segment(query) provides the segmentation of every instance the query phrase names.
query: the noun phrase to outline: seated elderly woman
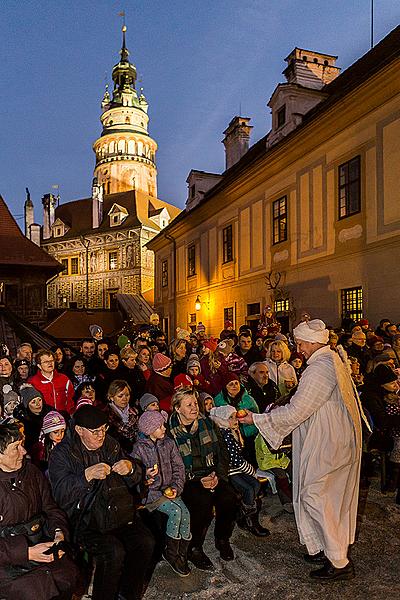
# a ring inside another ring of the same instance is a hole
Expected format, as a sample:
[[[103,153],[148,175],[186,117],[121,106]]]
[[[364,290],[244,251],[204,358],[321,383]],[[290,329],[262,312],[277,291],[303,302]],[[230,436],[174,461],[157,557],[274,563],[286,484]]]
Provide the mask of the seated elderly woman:
[[[291,389],[297,385],[298,381],[294,367],[288,362],[290,358],[290,351],[286,343],[280,340],[275,340],[269,345],[266,356],[266,363],[268,366],[270,378],[278,387],[281,396],[288,394]]]
[[[169,423],[169,434],[176,442],[185,466],[186,479],[183,491],[182,498],[190,513],[192,540],[188,558],[198,569],[211,570],[215,567],[203,550],[203,544],[213,517],[213,511],[215,507],[215,527],[214,532],[215,544],[223,560],[232,560],[234,556],[229,541],[234,528],[237,506],[236,495],[228,480],[229,464],[229,457],[217,426],[207,417],[200,415],[196,396],[191,390],[183,389],[177,391],[172,398],[173,411]]]
[[[14,422],[3,422],[0,426],[0,513],[2,517],[0,525],[0,597],[9,600],[40,600],[61,599],[66,600],[72,597],[78,574],[77,567],[62,551],[53,546],[63,541],[68,534],[66,518],[52,498],[47,480],[39,470],[24,459],[26,452],[23,446],[23,430]]]

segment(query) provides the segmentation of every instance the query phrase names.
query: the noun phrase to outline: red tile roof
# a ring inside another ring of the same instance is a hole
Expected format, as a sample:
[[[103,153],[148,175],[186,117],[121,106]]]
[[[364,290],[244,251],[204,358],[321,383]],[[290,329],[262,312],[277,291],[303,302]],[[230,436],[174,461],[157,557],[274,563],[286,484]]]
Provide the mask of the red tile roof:
[[[51,270],[56,274],[57,270],[61,270],[61,265],[43,250],[24,236],[10,212],[2,196],[0,194],[0,265],[15,265],[35,267]]]

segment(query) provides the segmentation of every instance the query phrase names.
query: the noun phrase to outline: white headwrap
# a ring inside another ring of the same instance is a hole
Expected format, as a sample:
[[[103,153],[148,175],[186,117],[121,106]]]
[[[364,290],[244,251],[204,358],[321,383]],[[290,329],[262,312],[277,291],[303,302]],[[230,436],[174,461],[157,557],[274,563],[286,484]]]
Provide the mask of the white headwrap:
[[[307,342],[324,344],[328,343],[329,336],[329,332],[324,322],[318,319],[314,319],[307,322],[305,321],[300,323],[293,331],[294,335],[297,340],[302,340]]]
[[[225,428],[230,428],[229,421],[230,416],[236,412],[236,410],[233,406],[229,405],[225,405],[218,407],[213,407],[210,412],[210,416],[213,421],[219,426]]]

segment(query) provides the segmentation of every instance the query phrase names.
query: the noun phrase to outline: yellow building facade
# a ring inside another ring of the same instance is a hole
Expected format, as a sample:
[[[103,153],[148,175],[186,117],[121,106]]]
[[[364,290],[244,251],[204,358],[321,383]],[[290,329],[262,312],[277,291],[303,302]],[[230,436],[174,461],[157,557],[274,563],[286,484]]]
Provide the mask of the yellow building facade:
[[[374,323],[384,317],[400,321],[400,187],[398,181],[400,168],[400,26],[342,74],[335,73],[334,58],[296,48],[288,58],[287,83],[279,85],[270,100],[273,124],[271,132],[245,152],[195,204],[188,202],[187,209],[147,246],[155,252],[155,307],[164,317],[172,335],[176,326],[194,327],[199,321],[204,323],[209,334],[218,336],[227,317],[237,326],[257,320],[265,305],[272,303],[285,328],[291,328],[305,311],[337,327],[344,316],[366,317]],[[320,65],[320,74],[329,69],[329,80],[317,83],[313,69],[306,68],[311,58],[312,65]],[[307,111],[299,116],[295,103],[306,96]],[[308,73],[310,85],[305,84],[304,73]],[[188,198],[196,196],[194,186]]]

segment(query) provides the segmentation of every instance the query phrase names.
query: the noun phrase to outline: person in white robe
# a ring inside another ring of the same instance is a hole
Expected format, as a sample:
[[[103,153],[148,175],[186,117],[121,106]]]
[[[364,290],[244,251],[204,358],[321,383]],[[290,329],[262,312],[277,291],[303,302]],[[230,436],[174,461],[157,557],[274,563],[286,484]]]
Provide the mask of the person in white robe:
[[[299,351],[305,355],[308,365],[301,377],[298,387],[289,404],[275,408],[268,414],[249,414],[239,421],[245,423],[254,423],[269,445],[275,449],[279,448],[284,438],[293,431],[293,505],[301,543],[306,545],[308,553],[305,557],[309,562],[322,562],[324,566],[310,574],[314,579],[325,580],[350,579],[354,577],[354,566],[348,558],[348,546],[354,542],[356,525],[362,440],[360,413],[361,407],[354,391],[345,353],[341,357],[327,345],[329,333],[322,321],[314,320],[300,323],[293,331]]]

